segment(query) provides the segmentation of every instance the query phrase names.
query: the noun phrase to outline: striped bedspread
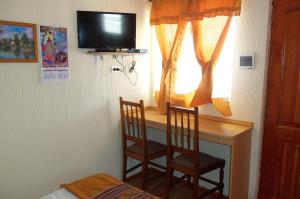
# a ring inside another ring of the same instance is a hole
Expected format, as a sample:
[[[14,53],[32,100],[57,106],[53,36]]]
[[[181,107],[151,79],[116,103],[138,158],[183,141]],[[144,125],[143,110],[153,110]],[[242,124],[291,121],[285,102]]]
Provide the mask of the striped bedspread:
[[[95,175],[78,180],[71,183],[62,185],[62,187],[72,193],[76,196],[81,199],[159,199],[159,198],[150,194],[130,185],[123,182],[107,174],[101,173],[96,175]]]
[[[118,198],[143,199],[154,199],[154,197],[150,194],[146,192],[138,190],[134,187],[130,185],[126,184],[119,184],[121,185],[117,185],[105,191],[95,198],[96,199],[107,199]]]

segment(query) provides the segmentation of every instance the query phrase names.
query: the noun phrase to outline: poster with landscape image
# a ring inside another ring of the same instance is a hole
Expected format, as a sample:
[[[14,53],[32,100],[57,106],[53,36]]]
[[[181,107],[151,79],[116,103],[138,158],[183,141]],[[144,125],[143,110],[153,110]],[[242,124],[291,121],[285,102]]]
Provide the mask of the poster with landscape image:
[[[34,24],[21,23],[17,22],[0,21],[0,62],[38,62],[37,54],[36,29],[36,25]]]

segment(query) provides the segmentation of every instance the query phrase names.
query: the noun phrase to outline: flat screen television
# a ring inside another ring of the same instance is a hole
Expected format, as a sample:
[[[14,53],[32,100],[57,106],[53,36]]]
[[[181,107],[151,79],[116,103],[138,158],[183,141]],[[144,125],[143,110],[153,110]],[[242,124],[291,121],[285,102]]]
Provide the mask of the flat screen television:
[[[99,51],[113,51],[116,49],[134,49],[136,46],[136,14],[132,13],[123,13],[103,12],[77,11],[78,38],[78,48],[90,48],[95,49]]]

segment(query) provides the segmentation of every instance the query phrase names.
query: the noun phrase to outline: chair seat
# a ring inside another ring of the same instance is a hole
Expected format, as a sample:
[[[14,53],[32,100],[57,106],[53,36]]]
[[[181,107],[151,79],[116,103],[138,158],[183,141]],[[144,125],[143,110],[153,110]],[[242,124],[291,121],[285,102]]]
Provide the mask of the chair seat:
[[[165,155],[167,152],[167,147],[164,145],[158,142],[153,141],[149,140],[147,142],[147,152],[149,157],[154,156],[161,155]],[[137,154],[143,154],[143,149],[141,145],[136,143],[128,147],[127,151],[130,152]]]
[[[216,169],[225,165],[225,160],[217,158],[214,157],[204,153],[200,153],[199,158],[199,166],[200,174],[203,170],[203,172],[207,172],[207,171]],[[193,157],[182,154],[180,155],[179,155],[172,160],[172,164],[176,166],[176,165],[187,168],[192,170],[193,168]]]

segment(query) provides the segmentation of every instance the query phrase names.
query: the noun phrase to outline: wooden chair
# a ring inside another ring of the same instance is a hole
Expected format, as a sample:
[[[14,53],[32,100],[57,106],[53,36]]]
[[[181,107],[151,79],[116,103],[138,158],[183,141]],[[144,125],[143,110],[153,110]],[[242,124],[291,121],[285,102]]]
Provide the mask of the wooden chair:
[[[142,189],[145,189],[147,179],[148,181],[158,176],[153,176],[151,179],[147,178],[147,172],[149,164],[164,170],[165,172],[166,168],[165,167],[150,161],[152,160],[166,155],[167,151],[166,146],[160,143],[153,141],[147,139],[147,135],[145,123],[144,107],[143,100],[140,100],[140,103],[125,101],[120,96],[121,129],[122,131],[123,157],[123,181],[126,182],[126,174],[142,166]],[[127,170],[127,157],[129,157],[140,161],[140,163]]]
[[[224,186],[223,181],[225,160],[219,159],[204,153],[199,153],[199,132],[198,107],[196,107],[192,110],[171,106],[167,102],[167,177],[166,198],[169,198],[169,194],[174,170],[178,171],[185,174],[181,179],[193,177],[192,199],[201,198],[218,190],[220,199],[223,198],[223,188]],[[215,186],[207,192],[197,196],[199,178],[200,179]],[[219,182],[215,182],[209,179],[200,176],[216,169],[220,169]],[[175,152],[180,155],[174,156]]]

